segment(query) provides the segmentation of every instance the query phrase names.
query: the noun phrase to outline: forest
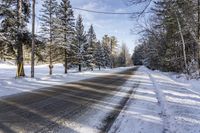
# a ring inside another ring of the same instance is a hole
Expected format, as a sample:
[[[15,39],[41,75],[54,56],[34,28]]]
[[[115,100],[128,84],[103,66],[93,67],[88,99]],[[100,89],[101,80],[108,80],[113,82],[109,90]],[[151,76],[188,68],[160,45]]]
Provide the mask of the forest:
[[[15,61],[17,66],[17,77],[22,77],[26,75],[25,73],[24,66],[26,64],[31,64],[31,77],[34,77],[34,66],[38,64],[49,64],[49,74],[52,75],[53,73],[53,68],[55,63],[62,63],[64,67],[62,72],[66,73],[69,68],[76,67],[80,72],[84,68],[92,70],[95,68],[101,69],[101,67],[111,67],[111,68],[130,65],[132,61],[131,62],[131,57],[125,44],[119,45],[116,37],[114,36],[105,35],[101,40],[98,40],[95,33],[95,28],[92,24],[86,32],[83,22],[84,18],[80,15],[75,19],[73,9],[69,0],[62,0],[59,2],[55,0],[44,0],[43,2],[42,9],[39,11],[41,15],[40,16],[36,15],[36,4],[35,0],[1,0],[0,5],[0,59],[4,61],[9,60]],[[40,24],[40,31],[36,35],[35,28],[35,24],[36,18],[39,18]],[[31,24],[31,28],[27,25]]]
[[[146,19],[144,24],[140,25],[141,30],[140,31],[140,35],[141,35],[140,39],[139,44],[135,49],[133,57],[134,64],[139,65],[144,65],[154,70],[156,69],[164,71],[170,71],[182,73],[182,72],[191,76],[189,77],[195,78],[199,76],[200,52],[199,54],[200,48],[200,13],[200,0],[160,0],[156,1],[147,0],[143,1],[131,1],[138,3],[146,3],[147,6],[150,1],[152,7],[148,11],[148,15],[150,16]]]

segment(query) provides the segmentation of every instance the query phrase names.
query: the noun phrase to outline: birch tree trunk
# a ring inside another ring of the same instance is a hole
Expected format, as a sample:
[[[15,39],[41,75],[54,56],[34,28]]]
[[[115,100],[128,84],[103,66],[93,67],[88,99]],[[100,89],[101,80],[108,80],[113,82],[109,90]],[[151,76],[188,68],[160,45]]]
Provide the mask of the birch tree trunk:
[[[183,53],[184,63],[185,69],[187,72],[188,74],[188,67],[187,63],[186,50],[185,42],[182,31],[181,25],[178,17],[176,13],[175,13],[178,26],[180,35],[181,36],[182,46]]]

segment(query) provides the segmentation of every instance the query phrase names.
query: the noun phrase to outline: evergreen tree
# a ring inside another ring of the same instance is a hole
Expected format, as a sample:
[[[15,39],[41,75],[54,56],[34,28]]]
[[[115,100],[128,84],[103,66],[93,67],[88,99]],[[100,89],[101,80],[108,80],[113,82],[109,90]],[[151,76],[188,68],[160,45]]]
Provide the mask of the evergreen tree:
[[[15,36],[14,38],[15,35],[12,36],[11,34],[14,33],[15,26],[14,28],[13,26],[17,20],[13,18],[15,14],[14,15],[12,8],[11,10],[12,2],[6,1],[8,0],[3,0],[0,4],[0,56],[1,60],[5,60],[9,58],[15,58],[15,54],[14,47],[13,47],[15,42],[14,40]],[[13,21],[14,19],[15,21]],[[10,32],[12,31],[12,33]],[[11,29],[12,27],[12,30]]]
[[[85,33],[83,24],[83,20],[81,16],[82,15],[79,15],[76,22],[75,31],[75,36],[74,45],[72,45],[71,51],[72,53],[73,51],[72,56],[74,55],[75,62],[74,62],[77,66],[78,64],[79,70],[80,71],[82,71],[82,65],[86,64],[85,63],[85,54],[86,52],[85,45],[87,45],[86,33]]]
[[[115,65],[116,60],[115,62],[117,55],[117,50],[116,52],[117,42],[118,42],[116,37],[115,36],[111,36],[110,39],[110,43],[111,53],[110,57],[111,55],[110,59],[111,57],[111,68],[114,68],[116,64]]]
[[[110,37],[108,35],[104,35],[103,39],[102,40],[102,44],[104,52],[105,60],[105,66],[110,67],[111,65],[111,52],[110,41]]]
[[[29,20],[30,14],[30,1],[28,0],[12,0],[14,1],[6,0],[2,0],[0,4],[0,13],[1,25],[0,30],[2,34],[1,35],[0,40],[4,42],[3,45],[5,51],[6,48],[7,52],[15,52],[15,48],[16,50],[16,55],[17,73],[17,77],[24,76],[25,76],[24,67],[23,50],[23,46],[25,43],[26,38],[29,33],[26,27]]]
[[[6,41],[5,42],[3,38],[1,41],[0,39],[0,60],[2,60],[6,61],[7,59],[14,60],[15,58],[15,52],[12,45]]]
[[[101,43],[100,42],[99,40],[96,44],[95,52],[94,57],[95,61],[95,65],[98,66],[98,67],[100,71],[101,67],[105,67],[105,56],[103,47]]]
[[[57,32],[59,37],[58,39],[58,43],[60,44],[64,51],[64,59],[65,73],[67,73],[68,61],[68,56],[70,45],[71,45],[74,38],[74,28],[75,24],[74,21],[74,17],[72,7],[69,0],[62,0],[59,6],[58,12],[57,13],[58,21],[57,28]]]
[[[96,44],[96,35],[94,30],[93,25],[91,25],[88,31],[87,36],[87,43],[88,41],[87,45],[85,45],[86,52],[85,54],[86,66],[92,69],[92,71],[95,64],[94,56]]]
[[[56,46],[54,42],[56,39],[56,23],[55,18],[56,20],[57,3],[56,0],[44,0],[43,5],[42,3],[42,8],[41,13],[42,11],[41,22],[41,30],[42,34],[45,39],[49,49],[49,54],[48,52],[49,58],[49,74],[52,75],[53,63],[53,53],[57,53],[54,51],[56,50]]]

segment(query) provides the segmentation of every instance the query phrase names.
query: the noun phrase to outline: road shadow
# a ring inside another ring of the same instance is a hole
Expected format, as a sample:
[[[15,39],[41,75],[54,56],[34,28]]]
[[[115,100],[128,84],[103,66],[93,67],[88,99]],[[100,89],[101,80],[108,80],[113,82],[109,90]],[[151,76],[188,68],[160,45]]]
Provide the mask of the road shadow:
[[[6,97],[0,99],[0,131],[5,133],[30,132],[46,132],[49,128],[58,127],[67,129],[70,132],[78,132],[70,127],[66,127],[59,122],[60,118],[64,121],[69,119],[73,121],[73,116],[81,110],[83,114],[83,112],[97,103],[102,106],[116,107],[120,110],[123,105],[114,103],[108,103],[103,99],[110,97],[114,97],[117,99],[122,98],[120,99],[126,98],[126,91],[121,90],[120,88],[130,77],[137,68],[131,68],[131,69],[118,73],[114,73],[106,76],[102,76],[85,80],[55,86],[18,94]],[[116,95],[117,92],[122,92],[118,95]]]

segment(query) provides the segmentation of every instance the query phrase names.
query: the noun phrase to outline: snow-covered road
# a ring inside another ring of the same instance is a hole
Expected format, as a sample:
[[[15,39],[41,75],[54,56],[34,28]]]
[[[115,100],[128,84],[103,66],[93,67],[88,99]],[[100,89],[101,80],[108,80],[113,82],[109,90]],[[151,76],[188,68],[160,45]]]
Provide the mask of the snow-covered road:
[[[88,133],[93,132],[107,132],[110,128],[129,98],[129,97],[133,92],[134,88],[136,88],[138,84],[135,82],[131,81],[131,84],[127,84],[129,80],[134,74],[135,68],[126,68],[126,70],[120,72],[107,74],[105,76],[101,76],[97,77],[69,83],[30,91],[13,95],[7,96],[0,99],[0,132],[12,132],[10,133],[19,132],[71,132],[75,133],[80,132]]]
[[[101,132],[118,133],[200,133],[200,82],[197,80],[188,81],[175,78],[176,76],[170,74],[157,71],[152,71],[142,66],[138,70],[131,68],[119,68],[111,70],[109,69],[101,71],[74,73],[73,69],[68,75],[58,74],[62,72],[62,66],[58,65],[53,76],[47,76],[48,72],[44,66],[35,67],[38,71],[36,79],[24,78],[26,79],[16,79],[12,78],[11,73],[13,74],[15,67],[8,67],[5,71],[5,66],[0,66],[0,72],[1,78],[0,85],[0,96],[5,96],[0,98],[0,132],[50,132],[73,133],[97,133]]]

